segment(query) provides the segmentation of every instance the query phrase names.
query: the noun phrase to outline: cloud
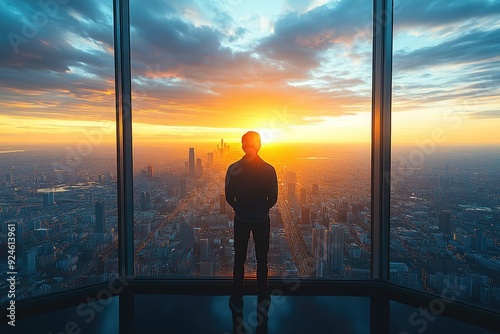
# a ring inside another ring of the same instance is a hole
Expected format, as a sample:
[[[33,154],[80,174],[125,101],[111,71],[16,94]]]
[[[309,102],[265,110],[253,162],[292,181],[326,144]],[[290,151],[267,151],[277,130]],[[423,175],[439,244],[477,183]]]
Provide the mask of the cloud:
[[[19,116],[61,119],[93,119],[103,115],[95,109],[113,107],[113,97],[109,93],[114,91],[113,36],[111,7],[106,7],[98,1],[74,1],[55,7],[44,7],[42,2],[4,1],[0,6],[0,29],[6,32],[1,41],[2,53],[0,57],[0,86],[3,91],[0,95],[0,105],[2,105],[2,114]]]
[[[431,68],[437,66],[444,66],[449,67],[455,65],[476,63],[494,60],[498,57],[500,48],[500,28],[488,31],[473,30],[451,40],[440,43],[436,45],[420,48],[408,53],[400,51],[395,53],[394,57],[395,71],[416,70],[424,68]]]
[[[469,114],[468,113],[468,117],[476,119],[483,119],[500,118],[500,110],[488,110],[486,111],[482,111]]]
[[[214,25],[198,25],[185,17],[201,14],[203,7],[193,0],[182,5],[176,2],[154,1],[145,6],[136,2],[132,2],[132,30],[133,72],[140,92],[149,89],[140,85],[150,80],[168,77],[180,79],[184,83],[163,87],[160,81],[156,86],[178,93],[182,89],[186,93],[208,95],[217,94],[216,90],[239,86],[280,85],[284,90],[290,80],[308,79],[307,69],[292,65],[283,67],[281,63],[286,62],[306,48],[310,53],[301,60],[306,63],[316,52],[328,49],[328,40],[332,37],[331,25],[323,25],[321,29],[314,28],[314,22],[319,22],[328,16],[325,6],[303,14],[298,26],[288,21],[294,16],[283,17],[277,25],[283,27],[281,36],[279,31],[272,36],[278,40],[301,29],[307,32],[307,36],[298,36],[297,52],[290,51],[290,55],[283,54],[282,59],[260,55],[253,50],[236,52],[222,45],[222,41],[231,40],[235,35],[227,35],[226,26],[234,23],[230,16],[213,6],[212,15],[200,21],[211,21]],[[1,69],[4,79],[3,84],[10,89],[54,89],[71,86],[76,90],[80,88],[83,95],[85,82],[94,87],[99,79],[109,84],[113,75],[112,57],[108,54],[112,47],[112,37],[109,19],[110,13],[97,2],[72,2],[60,8],[58,14],[39,30],[36,37],[19,46],[20,53],[16,54],[12,48],[0,60]],[[7,2],[3,12],[5,29],[20,32],[21,18],[28,17],[41,10],[36,4],[28,5],[21,2]],[[271,39],[260,43],[261,47],[272,53]],[[234,31],[240,35],[245,34],[245,27],[236,26]],[[88,76],[75,81],[75,71]],[[29,70],[29,75],[34,80],[26,81],[22,74]],[[90,41],[91,46],[86,48],[83,44]],[[19,68],[18,76],[14,71]],[[292,32],[286,29],[292,26]]]
[[[131,1],[131,41],[134,100],[134,121],[175,126],[224,127],[268,124],[278,110],[286,109],[290,122],[297,124],[309,123],[314,119],[369,111],[371,95],[371,3],[364,0],[320,1],[311,0],[300,4],[295,0],[289,0],[279,17],[258,14],[270,24],[256,34],[253,30],[257,23],[237,19],[221,4],[194,0],[178,1],[151,0],[146,2]],[[0,56],[0,103],[2,114],[49,119],[113,119],[114,100],[113,34],[111,8],[96,0],[88,1],[73,1],[61,6],[27,43],[21,43],[17,54],[7,38],[0,39],[0,47],[5,51]],[[395,94],[402,103],[433,104],[447,99],[452,100],[498,95],[499,79],[497,72],[500,28],[480,26],[499,12],[498,3],[488,2],[481,5],[473,0],[445,4],[441,1],[421,2],[414,1],[398,2],[396,21],[399,32],[426,28],[432,34],[436,26],[438,33],[432,45],[397,51],[394,58]],[[9,0],[0,3],[0,26],[3,31],[22,35],[22,29],[41,8],[37,3]],[[457,33],[457,28],[466,27],[465,22],[469,22],[466,30]]]
[[[371,11],[366,1],[353,0],[355,1],[341,1],[334,5],[328,4],[317,7],[305,13],[292,12],[281,17],[274,25],[274,34],[266,38],[257,46],[257,50],[266,56],[281,62],[287,63],[294,67],[294,70],[307,71],[320,65],[322,58],[322,53],[340,43],[350,44],[354,42],[356,35],[362,33],[367,24],[371,25]]]
[[[491,17],[496,17],[500,11],[500,2],[496,1],[471,0],[459,1],[425,0],[427,1],[415,0],[400,0],[395,2],[395,14],[394,18],[396,30],[403,29],[409,29],[419,27],[425,27],[434,29],[437,27],[451,28],[458,23],[462,25],[472,19],[476,19]]]
[[[347,46],[338,46],[336,58],[358,56],[361,51],[354,48],[346,50],[359,32],[349,25],[354,18],[360,22],[360,27],[370,21],[370,6],[359,6],[362,2],[345,1],[335,6],[321,6],[302,14],[290,13],[282,16],[272,25],[276,28],[272,34],[260,40],[251,48],[235,51],[224,44],[234,36],[216,24],[196,25],[170,6],[160,3],[152,9],[142,6],[132,10],[133,71],[135,89],[141,94],[136,104],[136,118],[145,121],[154,114],[155,120],[161,119],[174,124],[184,124],[201,125],[207,122],[214,126],[232,122],[245,122],[246,117],[241,115],[248,109],[259,110],[263,113],[287,106],[293,120],[301,120],[305,111],[322,115],[343,114],[360,108],[360,103],[369,106],[369,95],[359,89],[360,85],[370,86],[366,80],[354,77],[360,73],[339,74],[341,65],[322,74],[326,65],[319,54],[335,46],[329,39],[334,39]],[[246,27],[236,25],[233,30],[246,34]],[[361,61],[371,62],[369,55]],[[287,45],[288,40],[296,41],[293,45]],[[344,18],[347,10],[352,17]],[[356,15],[363,11],[365,16]],[[321,74],[312,73],[314,69]],[[196,115],[190,118],[186,115]]]
[[[106,55],[112,52],[113,38],[112,22],[106,17],[112,13],[103,14],[99,9],[111,11],[111,8],[104,8],[96,1],[71,2],[66,5],[60,5],[57,10],[47,11],[37,2],[20,2],[7,2],[3,4],[0,18],[2,31],[6,31],[6,38],[1,39],[3,52],[0,58],[0,66],[4,67],[41,70],[51,70],[57,72],[67,71],[69,66],[77,63],[100,67],[110,63],[105,61]]]
[[[52,92],[57,94],[45,97],[56,103],[63,101],[71,105],[71,98],[75,99],[74,103],[82,103],[81,99],[94,99],[98,102],[100,98],[94,96],[113,89],[114,71],[112,48],[113,42],[112,26],[110,20],[111,8],[105,8],[98,1],[73,2],[48,9],[40,5],[40,2],[4,1],[0,13],[0,24],[2,31],[6,31],[6,38],[1,39],[3,52],[0,57],[0,87],[9,93],[3,100],[18,100],[26,103],[30,101],[36,106],[45,103],[35,97]],[[9,108],[2,113],[19,112],[16,108]],[[14,41],[22,41],[17,45]]]
[[[394,53],[393,86],[393,93],[396,109],[407,110],[447,103],[450,108],[460,109],[464,103],[474,106],[474,110],[486,108],[490,100],[500,93],[500,75],[497,70],[500,65],[499,53],[500,47],[500,28],[496,19],[500,13],[500,3],[471,0],[456,2],[430,1],[426,2],[408,1],[399,2],[395,19],[395,44],[399,46]]]

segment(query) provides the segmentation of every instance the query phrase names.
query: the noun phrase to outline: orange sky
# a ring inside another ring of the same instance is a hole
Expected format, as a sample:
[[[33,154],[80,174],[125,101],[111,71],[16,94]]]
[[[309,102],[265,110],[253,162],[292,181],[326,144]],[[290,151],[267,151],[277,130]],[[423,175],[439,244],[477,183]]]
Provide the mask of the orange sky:
[[[271,4],[260,0],[235,6],[224,2],[211,6],[202,1],[193,0],[172,5],[159,1],[153,9],[131,0],[131,25],[134,141],[138,143],[160,142],[215,142],[222,138],[236,142],[246,130],[258,130],[266,142],[370,143],[371,134],[371,7],[368,2],[359,0],[293,2],[278,0]],[[500,143],[500,88],[494,76],[500,64],[498,56],[500,23],[497,10],[471,11],[465,1],[446,16],[447,5],[438,1],[430,8],[411,3],[404,5],[416,8],[399,8],[395,20],[393,95],[393,144],[411,144],[431,140],[443,145]],[[111,7],[105,4],[97,11],[93,2],[85,2],[81,7],[63,6],[57,20],[40,28],[35,37],[16,46],[7,45],[0,61],[0,138],[4,145],[86,142],[113,143],[115,139],[113,49]],[[3,26],[7,31],[19,32],[16,23],[37,10],[36,5],[2,4]],[[459,28],[467,26],[466,34]]]

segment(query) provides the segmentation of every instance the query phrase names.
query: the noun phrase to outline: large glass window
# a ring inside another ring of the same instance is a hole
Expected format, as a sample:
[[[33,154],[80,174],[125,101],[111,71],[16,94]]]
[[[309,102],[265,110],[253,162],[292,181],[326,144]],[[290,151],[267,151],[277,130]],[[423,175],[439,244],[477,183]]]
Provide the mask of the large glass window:
[[[393,92],[391,228],[390,255],[391,280],[397,284],[437,294],[446,302],[450,300],[462,300],[498,310],[500,306],[500,204],[500,138],[498,130],[500,126],[500,83],[498,74],[500,42],[500,1],[472,1],[399,1],[395,16]]]
[[[11,290],[0,293],[0,304],[9,303],[8,299],[21,300],[63,290],[106,281],[117,275],[116,240],[117,236],[115,114],[112,1],[11,1],[0,2],[1,51],[0,62],[0,207],[1,236],[0,246],[1,262],[0,269],[2,277],[13,277],[17,284],[3,280],[1,285]]]
[[[305,2],[275,1],[151,1],[146,4],[133,0],[131,4],[131,30],[134,146],[135,274],[141,276],[231,276],[233,256],[233,212],[224,199],[224,176],[228,165],[242,157],[240,138],[248,130],[260,131],[264,142],[260,155],[276,167],[280,184],[278,204],[271,211],[270,276],[369,278],[370,241],[370,166],[372,11],[371,1],[333,1]],[[247,258],[247,275],[255,275],[256,260],[251,241]]]
[[[131,23],[134,153],[134,271],[136,276],[231,276],[234,255],[232,229],[234,214],[224,199],[224,176],[229,164],[241,158],[240,137],[248,130],[260,131],[263,139],[262,157],[276,167],[279,180],[279,201],[271,211],[270,276],[283,277],[369,278],[370,243],[370,149],[372,18],[371,1],[255,1],[185,2],[152,0],[146,4],[131,0]],[[3,1],[0,5],[0,24],[4,36],[0,61],[0,221],[2,274],[15,279],[1,283],[3,291],[15,286],[16,301],[113,279],[117,274],[116,155],[112,1]],[[395,2],[390,243],[390,279],[394,283],[439,295],[444,303],[459,300],[499,311],[500,307],[500,177],[500,113],[499,57],[500,1],[424,2],[408,0]],[[254,277],[257,260],[250,240],[246,272]],[[0,304],[8,303],[12,293],[2,293]]]

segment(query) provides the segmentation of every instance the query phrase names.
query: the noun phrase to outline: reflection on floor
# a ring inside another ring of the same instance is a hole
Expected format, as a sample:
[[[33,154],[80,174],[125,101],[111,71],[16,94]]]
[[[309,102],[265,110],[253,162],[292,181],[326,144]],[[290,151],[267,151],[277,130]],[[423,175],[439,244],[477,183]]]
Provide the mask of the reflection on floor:
[[[370,328],[370,297],[334,296],[273,296],[273,301],[269,309],[268,333],[298,333],[313,334],[317,333],[366,334],[373,332]],[[134,333],[207,333],[227,334],[232,333],[232,319],[227,296],[159,295],[161,294],[136,294],[134,298]],[[82,304],[77,306],[16,321],[15,330],[6,324],[0,324],[0,333],[39,333],[56,334],[65,333],[84,334],[103,333],[110,334],[119,333],[119,297],[114,297],[100,303]],[[433,334],[442,333],[456,333],[493,334],[493,332],[453,319],[442,316],[433,317],[423,322],[424,317],[412,315],[419,309],[392,301],[390,305],[390,333],[398,334],[417,333]],[[254,333],[258,322],[256,308],[256,296],[244,296],[244,321],[247,334]]]

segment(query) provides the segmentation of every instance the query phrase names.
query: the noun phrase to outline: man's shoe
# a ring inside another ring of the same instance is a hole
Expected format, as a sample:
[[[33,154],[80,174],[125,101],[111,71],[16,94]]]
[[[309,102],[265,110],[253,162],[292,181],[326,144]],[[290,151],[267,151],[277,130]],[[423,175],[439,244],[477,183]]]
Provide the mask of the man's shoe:
[[[231,296],[229,300],[229,306],[232,312],[238,313],[242,313],[243,311],[243,297]]]

